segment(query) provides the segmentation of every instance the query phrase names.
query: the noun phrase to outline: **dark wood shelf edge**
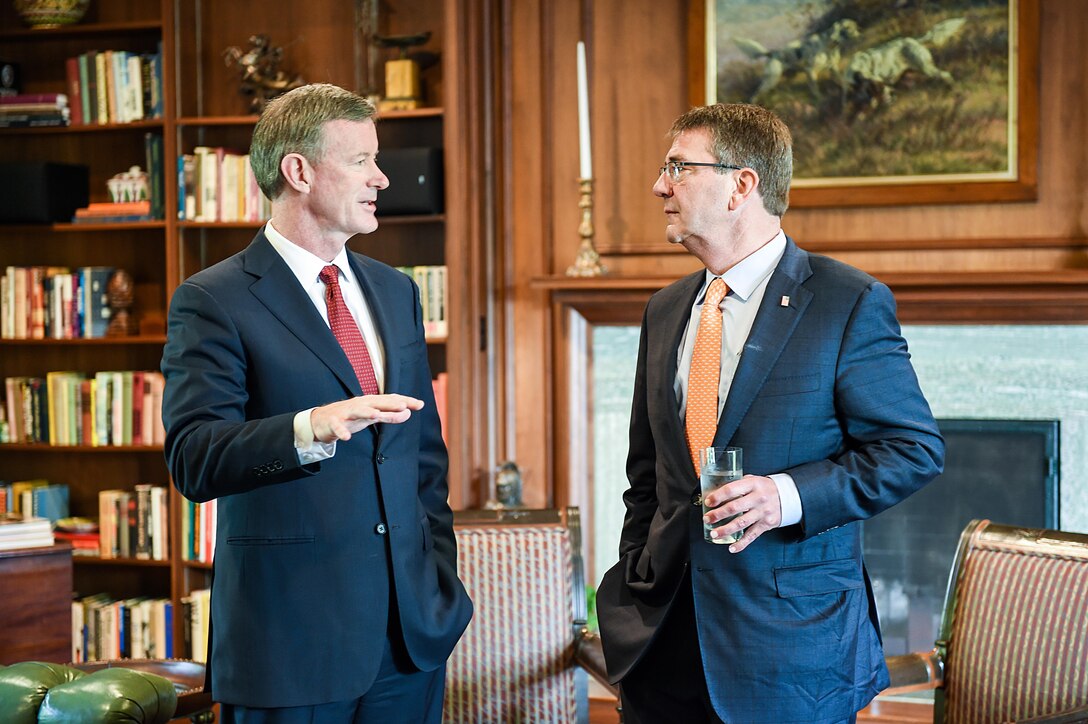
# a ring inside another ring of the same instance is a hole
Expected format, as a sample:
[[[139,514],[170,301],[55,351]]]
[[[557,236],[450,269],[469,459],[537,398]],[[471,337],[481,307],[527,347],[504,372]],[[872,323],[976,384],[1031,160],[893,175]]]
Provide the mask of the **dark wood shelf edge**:
[[[163,32],[163,22],[157,21],[120,21],[122,22],[74,24],[66,26],[47,28],[29,28],[18,30],[6,30],[0,33],[0,41],[7,40],[33,40],[37,41],[52,38],[65,38],[123,33],[144,32]]]
[[[154,129],[161,129],[165,126],[163,119],[146,119],[122,123],[96,124],[87,124],[56,126],[4,127],[0,127],[0,135],[47,134],[93,133]]]
[[[163,445],[133,446],[99,446],[77,445],[50,445],[46,443],[0,443],[0,452],[63,453],[90,453],[94,454],[103,453],[121,454],[142,453],[163,453]]]
[[[73,563],[100,566],[108,565],[119,566],[145,567],[160,568],[169,568],[171,564],[170,560],[153,560],[130,558],[102,558],[98,556],[80,555],[73,555]]]
[[[16,338],[0,338],[0,346],[102,346],[152,345],[157,346],[165,345],[166,339],[165,335],[154,335],[150,336],[112,337],[51,339],[53,338],[32,339]]]
[[[128,230],[162,230],[166,228],[166,221],[153,221],[114,223],[80,223],[60,222],[40,224],[26,223],[20,223],[0,224],[0,230],[7,233],[78,232],[90,232]]]

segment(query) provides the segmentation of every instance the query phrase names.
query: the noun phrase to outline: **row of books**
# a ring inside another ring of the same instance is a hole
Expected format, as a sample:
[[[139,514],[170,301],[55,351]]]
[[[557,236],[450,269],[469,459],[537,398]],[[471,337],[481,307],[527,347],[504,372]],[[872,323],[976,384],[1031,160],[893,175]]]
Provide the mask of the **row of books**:
[[[180,599],[184,641],[176,642],[174,636],[174,607],[170,599],[142,597],[118,600],[103,592],[72,601],[72,641],[71,660],[76,663],[126,658],[188,658],[205,664],[208,656],[210,609],[210,589],[197,589]]]
[[[120,658],[172,658],[176,656],[173,632],[173,603],[168,599],[142,597],[118,600],[103,592],[74,600],[72,604],[72,661],[77,663]]]
[[[258,186],[247,155],[221,147],[196,146],[192,153],[179,156],[177,167],[178,193],[178,220],[212,222],[263,221],[271,217],[271,205]]]
[[[69,124],[70,116],[67,95],[58,93],[47,93],[45,94],[23,94],[0,97],[0,127],[65,126]]]
[[[7,266],[0,280],[0,337],[8,339],[60,339],[105,337],[111,314],[107,292],[108,280],[115,270],[111,267],[97,266],[75,268],[39,266]]]
[[[122,50],[90,51],[66,60],[66,80],[71,112],[71,125],[116,124],[163,117],[162,70],[162,50],[161,44],[155,54],[138,54]]]
[[[185,625],[183,630],[187,638],[186,643],[189,658],[200,663],[206,663],[208,659],[209,632],[211,595],[210,589],[199,589],[191,591],[189,595],[180,599]]]
[[[63,483],[53,483],[45,479],[35,479],[10,482],[0,481],[0,514],[11,514],[21,517],[33,517],[44,518],[52,523],[69,516],[70,491],[68,485]]]
[[[206,503],[195,503],[183,498],[181,538],[183,560],[213,563],[216,538],[217,503],[214,499]]]
[[[99,493],[99,557],[103,559],[132,558],[142,560],[167,560],[169,556],[168,536],[169,532],[168,492],[165,487],[146,484],[137,484],[132,491],[116,490],[104,490]]]
[[[397,268],[412,278],[419,288],[425,332],[428,338],[445,338],[448,333],[447,311],[448,307],[448,269],[444,264],[434,266],[405,266]]]
[[[0,442],[17,443],[47,443],[60,446],[72,445],[103,446],[156,445],[164,442],[165,432],[162,421],[163,375],[156,371],[100,371],[91,376],[78,372],[57,371],[48,373],[47,377],[9,377],[5,379],[6,403],[3,408],[6,423],[0,431]]]

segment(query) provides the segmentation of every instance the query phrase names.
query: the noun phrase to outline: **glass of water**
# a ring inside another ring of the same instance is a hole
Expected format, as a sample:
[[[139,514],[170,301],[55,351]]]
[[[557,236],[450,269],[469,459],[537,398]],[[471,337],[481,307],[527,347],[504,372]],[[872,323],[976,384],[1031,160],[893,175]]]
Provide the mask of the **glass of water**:
[[[703,501],[702,510],[704,515],[711,510],[705,503],[706,496],[727,483],[743,477],[742,449],[738,447],[708,447],[700,450],[700,488]],[[717,538],[711,538],[711,531],[726,524],[737,516],[732,516],[712,524],[704,523],[704,540],[717,544],[727,544],[735,542],[742,536],[743,531]]]

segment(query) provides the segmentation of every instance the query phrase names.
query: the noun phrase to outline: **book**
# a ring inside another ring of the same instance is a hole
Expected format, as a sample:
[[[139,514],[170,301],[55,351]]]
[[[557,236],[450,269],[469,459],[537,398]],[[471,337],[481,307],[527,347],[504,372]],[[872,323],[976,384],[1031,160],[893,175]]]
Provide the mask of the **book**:
[[[94,72],[90,53],[85,53],[78,56],[79,81],[81,89],[80,98],[82,123],[87,124],[97,123],[97,105],[96,88],[91,85]]]
[[[47,103],[55,105],[64,106],[68,105],[68,99],[66,95],[62,93],[38,93],[36,94],[20,94],[4,96],[0,97],[0,107],[11,105],[17,105],[31,103]]]
[[[79,217],[112,216],[135,214],[149,214],[151,210],[151,200],[144,199],[135,201],[107,202],[97,202],[91,203],[84,207],[76,209],[75,216]]]
[[[164,188],[163,140],[160,134],[148,132],[145,135],[145,151],[149,182],[149,213],[152,218],[157,220],[165,218],[164,209],[164,201],[165,197]]]
[[[37,517],[26,517],[5,513],[0,515],[0,550],[10,550],[26,548],[48,547],[54,544],[53,532],[49,520]]]
[[[109,324],[111,313],[108,300],[107,285],[110,277],[114,271],[113,267],[98,266],[80,267],[79,272],[81,280],[80,289],[83,296],[84,313],[83,338],[100,338],[105,336]]]
[[[49,485],[37,488],[32,491],[33,507],[33,514],[38,517],[47,518],[51,523],[69,516],[69,485],[61,483],[54,483]]]
[[[81,125],[84,123],[82,105],[80,79],[79,58],[74,56],[66,59],[65,63],[66,81],[68,92],[72,99],[71,106],[71,116],[70,120],[72,125]]]
[[[39,116],[30,116],[12,117],[6,118],[0,117],[0,128],[52,127],[57,127],[68,126],[69,122],[67,118],[47,114]]]

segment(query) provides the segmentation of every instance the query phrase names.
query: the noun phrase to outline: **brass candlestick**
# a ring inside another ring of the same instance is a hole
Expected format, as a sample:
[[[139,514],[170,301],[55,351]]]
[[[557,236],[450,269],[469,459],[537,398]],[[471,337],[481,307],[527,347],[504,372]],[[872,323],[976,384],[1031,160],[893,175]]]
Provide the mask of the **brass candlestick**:
[[[578,231],[579,235],[582,239],[575,262],[566,271],[566,276],[588,277],[599,276],[607,273],[607,268],[601,263],[599,255],[594,246],[593,240],[594,232],[592,218],[592,192],[593,180],[589,178],[579,178],[579,184],[580,196],[579,207],[582,211],[582,216]]]

